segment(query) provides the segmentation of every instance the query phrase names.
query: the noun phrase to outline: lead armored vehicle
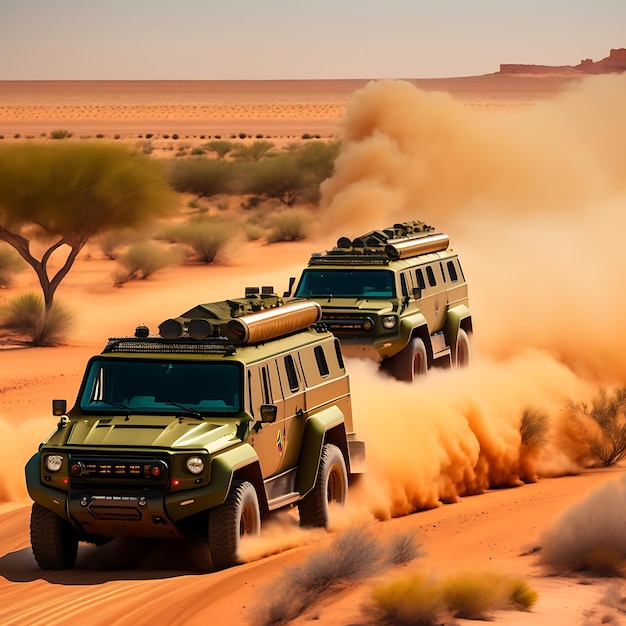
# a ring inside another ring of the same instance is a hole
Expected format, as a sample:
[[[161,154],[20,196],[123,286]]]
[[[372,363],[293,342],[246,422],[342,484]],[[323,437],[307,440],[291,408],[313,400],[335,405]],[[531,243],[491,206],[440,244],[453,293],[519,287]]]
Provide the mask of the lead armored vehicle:
[[[468,299],[468,288],[458,255],[449,246],[449,237],[423,222],[411,220],[352,239],[341,237],[334,248],[323,253],[314,253],[297,281],[293,278],[285,295],[318,303],[322,309],[322,320],[341,341],[343,352],[347,356],[372,358],[399,380],[411,381],[434,366],[464,366],[470,362],[470,338],[473,328]]]
[[[284,303],[269,288],[249,289],[243,298],[199,305],[179,316],[163,322],[153,337],[145,326],[138,326],[133,337],[111,338],[102,352],[89,360],[75,404],[68,412],[65,400],[53,400],[53,412],[59,419],[56,428],[26,465],[26,481],[33,503],[30,524],[32,550],[42,569],[73,568],[79,541],[99,544],[116,537],[178,538],[189,535],[207,539],[214,569],[237,564],[240,539],[245,533],[258,534],[262,520],[281,507],[297,505],[302,526],[325,527],[331,502],[345,503],[350,478],[364,470],[364,445],[353,432],[350,390],[339,342],[319,321],[322,309],[313,301]]]

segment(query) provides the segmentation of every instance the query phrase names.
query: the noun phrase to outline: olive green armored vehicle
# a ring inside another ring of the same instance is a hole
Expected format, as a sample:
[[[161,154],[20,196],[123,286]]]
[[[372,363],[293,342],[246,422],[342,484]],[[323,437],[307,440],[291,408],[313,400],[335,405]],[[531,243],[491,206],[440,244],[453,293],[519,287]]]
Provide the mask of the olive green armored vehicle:
[[[458,256],[449,246],[449,238],[423,222],[411,221],[360,236],[353,240],[342,236],[335,247],[324,253],[314,253],[297,281],[293,278],[284,297],[314,301],[322,307],[322,320],[340,340],[345,356],[372,358],[379,362],[385,370],[400,380],[411,381],[434,366],[464,366],[470,362],[470,338],[473,328],[468,299],[468,288]]]
[[[26,465],[27,488],[33,501],[30,526],[33,555],[42,569],[62,569],[74,567],[79,541],[100,544],[117,537],[179,538],[188,535],[208,540],[211,561],[206,567],[222,568],[237,564],[239,543],[244,534],[259,534],[262,521],[279,508],[298,505],[301,526],[326,527],[331,502],[345,503],[350,478],[365,470],[365,448],[353,431],[350,389],[339,342],[320,322],[321,307],[310,301],[284,303],[270,288],[249,289],[243,298],[199,305],[178,317],[164,321],[154,337],[145,326],[137,326],[134,337],[111,338],[102,353],[89,359],[76,402],[68,412],[65,399],[52,401],[58,425]]]

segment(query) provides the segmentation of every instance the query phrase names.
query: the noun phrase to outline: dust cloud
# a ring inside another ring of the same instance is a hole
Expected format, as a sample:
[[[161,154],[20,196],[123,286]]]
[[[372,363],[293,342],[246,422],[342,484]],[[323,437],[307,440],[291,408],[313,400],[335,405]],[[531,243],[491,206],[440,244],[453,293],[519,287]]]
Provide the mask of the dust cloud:
[[[434,371],[413,386],[386,379],[370,364],[349,361],[356,427],[367,443],[369,470],[365,488],[355,491],[352,506],[383,519],[430,507],[497,486],[512,486],[542,476],[556,476],[578,471],[574,463],[559,446],[557,427],[550,430],[548,447],[531,459],[521,459],[520,420],[524,408],[537,407],[555,425],[567,400],[587,399],[599,386],[623,385],[626,372],[626,340],[620,326],[626,298],[621,286],[622,264],[619,253],[626,220],[626,120],[622,114],[626,101],[626,76],[600,76],[581,80],[556,98],[513,111],[472,110],[454,101],[446,93],[422,92],[406,81],[375,81],[353,95],[344,119],[344,141],[333,176],[323,184],[323,227],[337,235],[354,236],[401,221],[419,219],[450,235],[452,245],[459,253],[469,285],[474,325],[473,364],[465,371]]]

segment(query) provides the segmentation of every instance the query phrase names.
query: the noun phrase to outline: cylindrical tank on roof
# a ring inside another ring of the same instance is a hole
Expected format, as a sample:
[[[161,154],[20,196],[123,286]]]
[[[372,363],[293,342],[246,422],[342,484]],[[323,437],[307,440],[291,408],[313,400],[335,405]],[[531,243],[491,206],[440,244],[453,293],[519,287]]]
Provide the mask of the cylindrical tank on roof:
[[[262,342],[306,328],[321,319],[322,311],[321,307],[318,303],[311,301],[294,301],[281,306],[231,319],[225,326],[225,333],[228,339],[237,344]]]
[[[449,237],[444,234],[434,234],[425,236],[404,238],[389,241],[385,247],[385,252],[390,258],[395,260],[407,258],[423,254],[446,250],[449,245]]]

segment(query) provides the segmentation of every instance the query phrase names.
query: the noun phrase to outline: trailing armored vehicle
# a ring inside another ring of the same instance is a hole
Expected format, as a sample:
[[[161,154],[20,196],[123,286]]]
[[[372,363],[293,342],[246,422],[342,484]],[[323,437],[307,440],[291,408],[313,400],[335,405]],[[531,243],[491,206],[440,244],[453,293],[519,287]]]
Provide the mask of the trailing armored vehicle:
[[[33,555],[42,569],[62,569],[74,567],[79,541],[100,544],[116,537],[178,538],[189,535],[207,539],[214,569],[237,564],[240,539],[246,534],[259,534],[262,520],[281,507],[297,505],[302,526],[326,527],[331,503],[345,503],[350,478],[365,470],[365,448],[353,431],[350,387],[338,340],[319,321],[322,309],[314,302],[284,302],[269,288],[247,290],[244,298],[201,304],[159,326],[159,334],[152,336],[146,326],[138,326],[133,337],[111,338],[102,352],[89,360],[76,402],[68,412],[66,400],[53,400],[53,414],[59,418],[56,428],[26,465],[27,488],[33,501],[30,527]]]
[[[470,358],[470,339],[473,329],[468,299],[468,288],[458,256],[449,246],[449,237],[423,222],[412,221],[396,224],[383,230],[373,231],[352,240],[342,236],[334,248],[323,253],[314,253],[298,280],[291,279],[289,289],[285,296],[317,302],[322,308],[322,320],[341,341],[345,356],[372,358],[399,380],[411,381],[434,366],[466,366]]]

